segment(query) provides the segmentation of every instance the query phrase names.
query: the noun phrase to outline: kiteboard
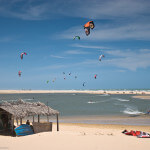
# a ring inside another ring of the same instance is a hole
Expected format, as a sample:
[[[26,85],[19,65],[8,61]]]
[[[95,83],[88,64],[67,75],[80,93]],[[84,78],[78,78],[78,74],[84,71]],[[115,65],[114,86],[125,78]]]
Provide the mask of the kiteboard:
[[[24,136],[34,134],[33,130],[32,129],[29,125],[25,124],[23,124],[18,126],[14,129],[17,136]]]

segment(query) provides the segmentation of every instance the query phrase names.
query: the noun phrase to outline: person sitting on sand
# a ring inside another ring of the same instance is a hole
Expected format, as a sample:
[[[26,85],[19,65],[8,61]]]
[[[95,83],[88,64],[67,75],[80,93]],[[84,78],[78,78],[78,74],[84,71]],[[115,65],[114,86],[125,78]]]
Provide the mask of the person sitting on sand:
[[[34,133],[34,129],[32,125],[31,126],[29,120],[27,120],[26,124],[30,126]]]
[[[28,125],[30,125],[30,123],[28,119],[26,123]]]

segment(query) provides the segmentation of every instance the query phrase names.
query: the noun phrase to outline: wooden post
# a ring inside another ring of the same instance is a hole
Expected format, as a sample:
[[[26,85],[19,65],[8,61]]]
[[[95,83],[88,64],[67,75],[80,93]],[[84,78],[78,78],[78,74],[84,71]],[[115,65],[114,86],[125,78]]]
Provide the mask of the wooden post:
[[[38,115],[38,122],[40,122],[40,115]]]
[[[22,123],[22,118],[20,118],[20,126]]]
[[[34,115],[33,117],[33,123],[34,121]]]
[[[57,131],[59,131],[59,123],[58,118],[58,114],[56,115],[57,119]]]
[[[11,125],[11,129],[12,127],[11,131],[12,129],[12,134],[13,136],[14,128],[14,116],[11,116],[11,122],[12,120]]]
[[[16,121],[18,127],[18,119],[16,117]]]
[[[49,122],[49,116],[47,114],[47,122]]]
[[[47,122],[49,122],[49,110],[48,101],[47,101],[48,113],[47,118]]]

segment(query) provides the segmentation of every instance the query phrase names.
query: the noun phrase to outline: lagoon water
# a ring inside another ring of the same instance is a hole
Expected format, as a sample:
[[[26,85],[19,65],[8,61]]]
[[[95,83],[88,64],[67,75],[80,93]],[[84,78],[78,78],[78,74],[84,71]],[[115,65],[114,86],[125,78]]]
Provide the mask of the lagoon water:
[[[150,100],[139,99],[131,97],[134,95],[117,94],[119,95],[114,95],[86,94],[78,94],[72,93],[66,94],[59,94],[55,93],[53,94],[49,93],[47,94],[1,94],[0,97],[0,102],[5,101],[15,101],[19,99],[23,99],[25,101],[31,102],[35,102],[39,101],[45,103],[47,106],[47,104],[54,109],[58,110],[60,112],[60,116],[63,118],[71,117],[70,118],[76,117],[81,117],[88,118],[88,116],[93,116],[106,117],[110,116],[113,117],[120,116],[118,117],[133,116],[139,116],[145,114],[149,109],[150,111]],[[89,122],[95,123],[99,123],[97,119],[93,120],[93,119],[87,121],[87,120],[80,119],[80,120],[76,121],[76,122],[91,123]],[[150,121],[144,123],[146,125],[150,124]],[[102,121],[105,123],[106,119]],[[71,122],[75,122],[75,121],[72,120]],[[111,120],[110,123],[112,123]],[[118,122],[120,121],[119,119]]]

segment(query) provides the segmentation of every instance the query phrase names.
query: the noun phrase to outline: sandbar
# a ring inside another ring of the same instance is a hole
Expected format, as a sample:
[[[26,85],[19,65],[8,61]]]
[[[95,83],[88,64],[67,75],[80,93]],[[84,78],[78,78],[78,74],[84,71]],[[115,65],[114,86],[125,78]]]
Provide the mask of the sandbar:
[[[136,90],[135,91],[129,90],[0,90],[0,94],[19,94],[28,93],[26,94],[31,93],[78,93],[93,94],[134,94],[134,95],[136,94],[145,95],[149,94],[150,96],[150,91],[142,91],[138,90],[140,91]]]
[[[150,100],[150,95],[140,95],[136,96],[133,96],[133,98],[145,99]]]

